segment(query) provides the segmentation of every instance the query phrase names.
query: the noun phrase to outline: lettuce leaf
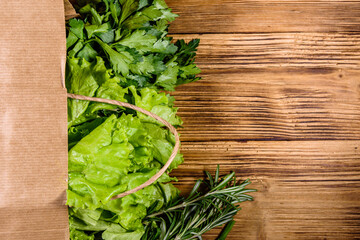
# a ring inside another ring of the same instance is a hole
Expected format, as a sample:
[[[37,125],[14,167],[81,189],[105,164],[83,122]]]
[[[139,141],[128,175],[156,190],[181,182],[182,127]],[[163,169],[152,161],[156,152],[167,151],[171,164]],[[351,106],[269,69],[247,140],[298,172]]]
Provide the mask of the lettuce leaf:
[[[170,156],[175,143],[174,136],[157,121],[141,113],[109,104],[68,99],[69,181],[67,195],[67,203],[69,207],[70,239],[140,240],[144,232],[143,220],[149,209],[161,209],[170,201],[178,197],[179,191],[169,182],[175,180],[167,174],[184,161],[182,155],[178,154],[166,173],[153,184],[133,194],[117,200],[110,200],[113,196],[131,189],[143,183],[160,170]],[[174,99],[161,90],[173,91],[178,85],[199,80],[196,76],[200,71],[193,62],[199,41],[195,40],[186,43],[182,40],[174,42],[168,35],[168,24],[178,16],[170,11],[164,0],[78,0],[76,7],[80,15],[79,19],[70,19],[66,25],[67,33],[66,46],[67,50],[66,85],[69,93],[114,100],[131,103],[152,112],[166,120],[174,126],[181,126],[182,122],[173,103]]]
[[[169,96],[164,93],[158,93],[155,89],[147,88],[143,88],[138,91],[133,85],[125,88],[121,86],[121,79],[113,74],[112,70],[106,69],[102,58],[96,56],[96,61],[90,63],[84,59],[73,58],[69,58],[67,64],[68,67],[66,80],[68,92],[87,96],[107,99],[111,99],[123,102],[129,102],[147,110],[161,117],[170,123],[175,126],[181,126],[182,120],[176,115],[177,110],[172,103]],[[119,106],[102,103],[76,100],[72,99],[68,99],[68,128],[81,124],[100,117],[99,111],[112,110],[117,110],[120,114],[127,109],[117,107]],[[144,121],[159,124],[156,120],[141,113],[136,113],[139,118]]]
[[[104,231],[103,239],[122,239],[126,237],[140,239],[143,233],[142,219],[146,216],[148,208],[156,202],[159,209],[166,201],[177,197],[179,192],[173,185],[166,183],[173,180],[165,173],[159,178],[157,182],[133,194],[117,200],[110,200],[113,196],[134,188],[145,182],[159,171],[164,160],[169,154],[166,150],[174,147],[174,142],[169,131],[162,129],[158,124],[144,123],[137,117],[124,114],[118,118],[114,115],[110,116],[106,120],[76,143],[69,151],[69,187],[67,191],[67,204],[71,207],[70,216],[70,226],[78,231]],[[102,218],[104,211],[112,218]],[[176,162],[172,167],[176,167],[180,161]],[[177,159],[182,159],[181,155],[177,155]],[[79,235],[81,233],[73,232]]]
[[[178,126],[183,123],[179,116],[176,115],[177,111],[177,108],[172,107],[170,103],[169,97],[164,93],[157,93],[154,89],[144,88],[138,92],[133,85],[128,88],[132,93],[134,100],[135,105],[151,112],[155,114],[164,119],[174,126]],[[157,120],[142,113],[137,113],[138,117],[144,122],[149,122],[157,124],[161,124]]]

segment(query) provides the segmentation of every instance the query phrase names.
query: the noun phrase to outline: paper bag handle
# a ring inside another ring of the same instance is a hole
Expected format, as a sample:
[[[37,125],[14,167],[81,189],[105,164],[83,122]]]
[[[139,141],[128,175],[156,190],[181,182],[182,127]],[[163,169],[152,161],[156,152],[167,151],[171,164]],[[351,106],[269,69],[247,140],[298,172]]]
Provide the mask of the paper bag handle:
[[[142,113],[155,119],[166,126],[175,137],[175,145],[171,154],[168,160],[164,166],[157,173],[144,183],[137,187],[125,192],[115,196],[110,199],[112,200],[121,198],[136,192],[150,185],[156,181],[168,168],[175,158],[178,152],[180,145],[180,141],[178,133],[176,129],[168,122],[155,114],[151,113],[151,112],[131,104],[118,101],[114,100],[91,97],[86,96],[67,93],[67,97],[73,99],[91,101],[105,103],[119,106],[129,108]]]

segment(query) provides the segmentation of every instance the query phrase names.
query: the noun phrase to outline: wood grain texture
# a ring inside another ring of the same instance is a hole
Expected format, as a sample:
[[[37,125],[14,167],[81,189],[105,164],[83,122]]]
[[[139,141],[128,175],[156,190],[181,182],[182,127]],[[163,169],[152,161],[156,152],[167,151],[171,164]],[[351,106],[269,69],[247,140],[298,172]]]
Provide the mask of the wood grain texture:
[[[201,81],[180,87],[173,94],[177,100],[176,104],[185,123],[181,130],[185,163],[173,173],[180,181],[175,185],[188,193],[195,179],[204,177],[202,170],[215,170],[216,165],[220,163],[223,174],[233,170],[243,179],[250,178],[258,192],[253,194],[255,201],[243,204],[243,209],[236,218],[237,222],[227,240],[330,239],[360,239],[360,161],[359,157],[360,123],[360,56],[359,52],[360,28],[360,1],[234,1],[186,0],[178,1],[168,0],[169,5],[182,16],[170,27],[174,38],[201,38],[197,62],[203,70]],[[205,235],[203,239],[214,240],[221,229],[216,229]]]
[[[359,102],[360,80],[359,76],[360,62],[360,35],[356,33],[303,33],[235,34],[173,35],[175,39],[183,37],[187,40],[194,38],[201,38],[201,44],[198,51],[198,65],[203,71],[203,80],[177,88],[175,94],[179,108],[179,112],[185,123],[182,133],[184,141],[221,140],[227,139],[246,140],[257,139],[280,140],[317,139],[360,139],[360,107]]]
[[[276,0],[165,0],[180,16],[170,27],[173,37],[186,39],[201,38],[201,44],[199,48],[197,62],[203,71],[201,81],[178,87],[174,93],[180,116],[184,121],[184,128],[180,130],[185,163],[172,173],[180,180],[176,184],[186,195],[196,179],[204,177],[203,170],[214,171],[218,163],[223,174],[234,170],[241,179],[250,178],[258,192],[252,194],[255,198],[254,202],[242,204],[243,209],[236,217],[237,223],[227,239],[232,240],[301,240],[360,239],[360,20],[360,1],[320,0]],[[204,235],[203,240],[214,240],[221,229],[216,229]]]
[[[251,69],[255,68],[260,69],[267,68],[266,70],[277,68],[287,68],[302,67],[298,69],[313,68],[360,69],[360,33],[352,32],[337,32],[335,33],[273,33],[251,34],[189,34],[185,35],[171,34],[175,39],[182,38],[189,40],[195,38],[200,38],[201,42],[198,52],[198,57],[197,62],[203,70],[221,69],[226,70]]]
[[[182,189],[184,193],[189,192],[194,180],[203,177],[203,170],[209,170],[214,172],[217,164],[221,164],[221,173],[225,174],[232,170],[242,179],[250,178],[253,183],[251,187],[257,189],[258,193],[251,193],[255,198],[254,202],[243,204],[241,211],[236,218],[237,224],[229,239],[350,239],[360,233],[359,217],[360,187],[360,155],[360,141],[272,141],[230,142],[226,141],[216,142],[183,143],[182,151],[186,161],[174,174],[180,180],[176,185]],[[212,232],[203,239],[215,239],[216,231]]]
[[[170,26],[173,33],[245,33],[266,32],[324,32],[347,31],[360,31],[360,1],[350,0],[351,1],[329,0],[303,0],[299,1],[293,0],[200,0],[196,1],[192,0],[167,0],[168,5],[181,17]]]
[[[243,203],[241,212],[236,217],[237,223],[228,239],[355,239],[360,232],[360,214],[359,210],[360,194],[360,155],[360,141],[287,141],[215,142],[210,141],[197,143],[189,142],[183,143],[182,151],[186,161],[174,174],[180,180],[177,184],[185,193],[189,192],[194,180],[203,177],[203,170],[215,171],[216,164],[221,164],[221,173],[225,174],[233,170],[242,179],[250,178],[253,183],[251,187],[257,189],[258,193],[251,193],[255,198],[254,202]],[[215,230],[203,239],[214,239],[219,230]]]
[[[183,141],[226,140],[244,141],[249,140],[280,140],[333,139],[360,139],[360,105],[359,100],[360,80],[358,71],[337,69],[296,69],[284,68],[253,71],[241,70],[228,71],[218,70],[205,70],[201,81],[180,87],[173,94],[177,98],[176,105],[180,107],[179,112],[184,122],[184,128],[180,130]]]

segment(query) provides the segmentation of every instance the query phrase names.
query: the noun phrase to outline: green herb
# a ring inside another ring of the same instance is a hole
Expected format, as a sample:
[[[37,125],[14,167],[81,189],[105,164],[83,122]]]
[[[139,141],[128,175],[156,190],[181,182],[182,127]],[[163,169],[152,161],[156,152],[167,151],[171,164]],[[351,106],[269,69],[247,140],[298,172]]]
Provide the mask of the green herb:
[[[100,234],[102,239],[133,239],[140,239],[144,232],[142,220],[147,214],[147,210],[153,203],[157,202],[157,210],[162,207],[166,199],[177,198],[179,191],[168,181],[177,180],[164,174],[158,179],[157,183],[147,187],[133,194],[117,200],[111,200],[112,197],[142,184],[159,171],[163,164],[169,157],[174,146],[174,140],[172,135],[157,124],[143,122],[137,117],[124,114],[118,118],[114,115],[102,120],[95,120],[88,124],[100,124],[90,132],[84,132],[83,126],[71,128],[82,136],[69,151],[69,186],[67,192],[67,204],[71,207],[69,211],[70,219],[70,227],[73,235],[82,235],[89,231],[93,236]],[[182,156],[178,154],[169,169],[176,168],[183,160]]]
[[[238,185],[237,183],[234,172],[224,177],[219,180],[219,165],[215,174],[214,179],[209,172],[205,172],[208,177],[207,181],[198,180],[187,198],[182,198],[171,201],[167,203],[164,209],[160,211],[154,211],[156,208],[156,202],[150,209],[150,214],[146,217],[144,221],[146,225],[145,232],[141,240],[181,240],[200,239],[204,233],[214,228],[231,222],[224,231],[222,236],[218,239],[224,239],[231,229],[233,224],[233,218],[240,209],[239,203],[246,201],[252,200],[252,196],[245,194],[256,190],[248,189],[244,188],[251,183],[247,180]],[[199,190],[202,185],[206,185],[207,191]]]
[[[185,239],[193,237],[201,238],[201,234],[212,228],[230,221],[239,209],[237,203],[251,199],[244,188],[249,182],[236,186],[233,173],[218,183],[219,173],[218,169],[213,180],[209,173],[208,192],[199,191],[201,181],[197,182],[189,198],[179,198],[179,190],[169,182],[177,179],[169,177],[170,172],[183,162],[182,154],[178,154],[168,170],[153,184],[135,193],[120,199],[110,200],[113,196],[139,186],[156,173],[167,161],[175,144],[174,136],[159,123],[145,115],[131,110],[108,104],[68,99],[69,181],[67,195],[67,203],[69,207],[70,240],[119,240],[161,239]],[[178,85],[199,80],[196,76],[201,71],[194,63],[199,40],[195,39],[187,43],[182,39],[172,43],[172,38],[168,37],[168,25],[177,15],[172,13],[163,0],[78,0],[76,8],[81,17],[67,21],[67,42],[66,86],[69,93],[116,100],[131,103],[158,115],[176,127],[182,126],[182,122],[173,103],[174,99],[162,90],[173,91]],[[179,214],[184,211],[186,219]],[[183,221],[184,225],[179,225],[177,221]],[[191,217],[194,212],[198,217]],[[233,181],[235,185],[228,186]]]
[[[172,13],[163,0],[87,0],[78,2],[77,8],[81,15],[81,19],[71,19],[67,25],[67,36],[68,64],[72,64],[71,58],[83,58],[90,63],[100,57],[104,62],[106,69],[112,70],[110,75],[120,78],[119,86],[126,87],[132,85],[138,88],[149,87],[158,90],[166,90],[173,91],[176,86],[198,80],[196,74],[200,73],[200,69],[193,63],[199,41],[198,39],[186,43],[182,40],[172,43],[172,38],[167,36],[169,22],[173,21],[177,15]]]
[[[159,210],[162,206],[164,192],[168,199],[176,198],[179,192],[169,181],[176,180],[165,174],[154,184],[136,193],[118,200],[110,201],[111,197],[140,185],[156,173],[168,159],[175,143],[174,137],[157,122],[143,114],[108,104],[68,99],[69,170],[69,184],[67,194],[67,203],[69,207],[70,239],[136,239],[140,239],[144,232],[143,220],[151,204],[157,201]],[[182,82],[198,80],[192,73],[200,70],[195,67],[193,72],[180,70],[189,66],[195,56],[196,48],[187,44],[180,49],[167,36],[168,23],[173,20],[175,16],[162,0],[79,0],[77,9],[81,16],[77,19],[71,19],[67,24],[67,44],[66,86],[69,93],[115,100],[132,103],[156,114],[177,127],[183,123],[176,114],[178,109],[173,106],[173,98],[159,90],[171,90]],[[182,154],[178,154],[168,170],[168,173],[183,162]],[[191,52],[186,56],[188,63],[177,61],[178,56],[183,56],[184,48]]]
[[[217,239],[218,240],[225,240],[227,236],[230,232],[235,224],[235,221],[233,220],[229,222],[228,222],[222,231],[220,235]]]

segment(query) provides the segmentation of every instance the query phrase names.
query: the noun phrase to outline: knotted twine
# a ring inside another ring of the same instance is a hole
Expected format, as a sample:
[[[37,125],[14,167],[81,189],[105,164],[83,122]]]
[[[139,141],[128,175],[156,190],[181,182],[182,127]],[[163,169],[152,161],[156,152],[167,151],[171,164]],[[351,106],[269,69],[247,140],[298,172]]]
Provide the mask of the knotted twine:
[[[176,129],[168,122],[155,114],[151,113],[151,112],[131,104],[118,101],[114,100],[91,97],[86,96],[67,93],[67,97],[73,99],[91,101],[104,103],[121,106],[122,107],[129,108],[142,113],[155,119],[166,126],[175,137],[175,145],[171,154],[168,160],[164,166],[157,173],[144,183],[132,189],[118,195],[112,197],[111,200],[113,200],[124,197],[131,194],[136,192],[150,185],[156,181],[161,175],[165,173],[165,172],[173,161],[176,156],[180,146],[180,141],[178,133]]]

